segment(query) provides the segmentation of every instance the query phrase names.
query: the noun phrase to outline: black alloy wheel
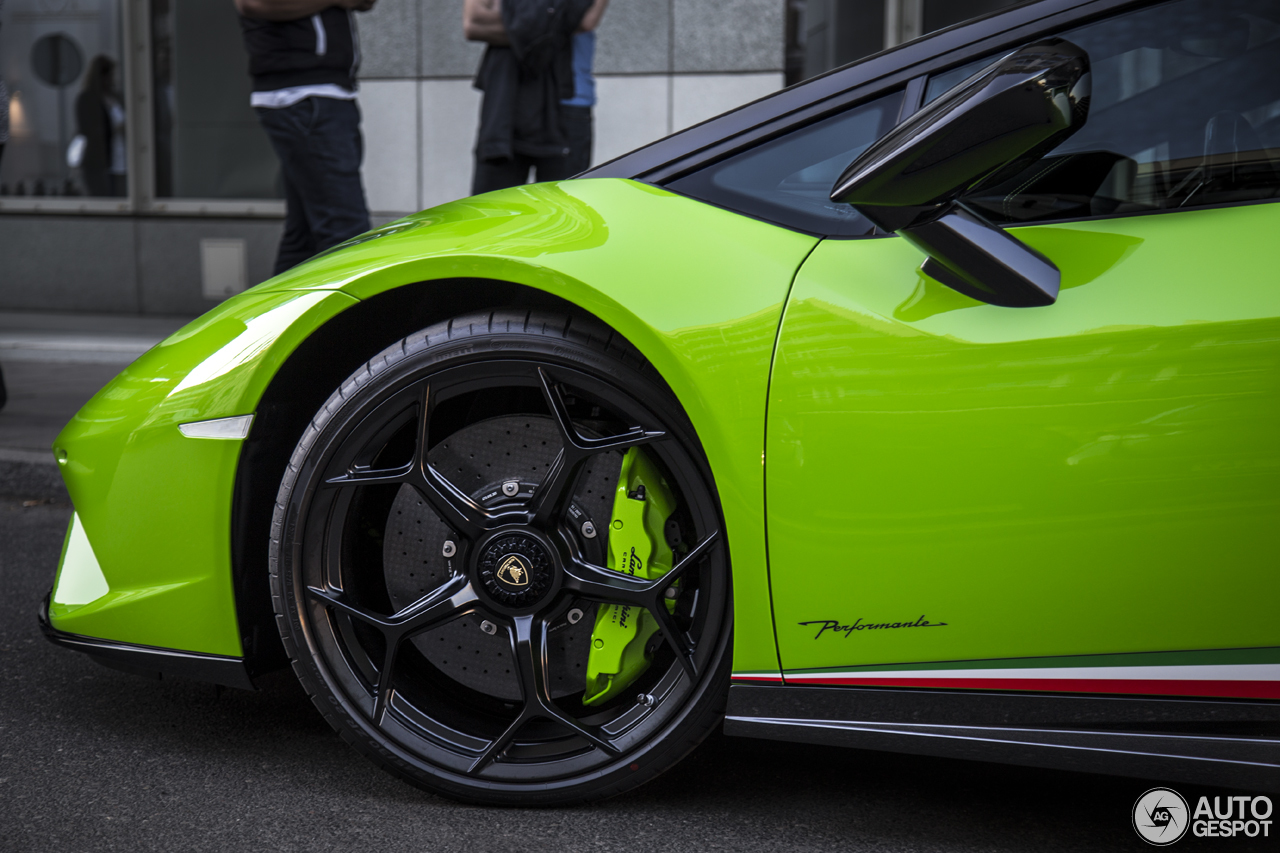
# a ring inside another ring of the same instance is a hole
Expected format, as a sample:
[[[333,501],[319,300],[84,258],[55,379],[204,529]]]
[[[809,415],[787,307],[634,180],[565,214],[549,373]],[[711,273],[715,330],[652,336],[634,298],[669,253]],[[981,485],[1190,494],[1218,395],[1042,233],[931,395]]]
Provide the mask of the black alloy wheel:
[[[705,737],[722,716],[730,669],[731,597],[727,546],[709,467],[681,407],[650,365],[625,341],[595,321],[514,311],[457,318],[412,335],[375,357],[337,389],[300,440],[281,485],[272,526],[271,580],[278,625],[297,674],[318,708],[347,741],[384,768],[430,790],[469,802],[518,805],[559,804],[603,798],[634,788],[674,765]],[[641,447],[675,500],[664,534],[673,554],[672,569],[652,581],[606,568],[610,519],[624,452]],[[650,614],[658,628],[644,648],[649,668],[601,701],[584,704],[586,671],[598,608],[617,605]]]

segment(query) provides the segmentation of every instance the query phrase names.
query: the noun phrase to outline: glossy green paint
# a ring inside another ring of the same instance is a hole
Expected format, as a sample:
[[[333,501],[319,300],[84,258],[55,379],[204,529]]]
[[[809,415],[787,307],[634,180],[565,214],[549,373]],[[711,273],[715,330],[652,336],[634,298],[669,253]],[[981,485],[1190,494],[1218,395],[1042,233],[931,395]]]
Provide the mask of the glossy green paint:
[[[74,506],[108,589],[90,602],[59,604],[56,585],[50,616],[54,628],[71,633],[137,644],[233,656],[242,654],[230,572],[230,513],[240,441],[191,439],[178,432],[182,423],[251,413],[275,370],[309,332],[356,301],[342,293],[245,293],[198,319],[139,358],[81,409],[55,440],[55,451]]]
[[[180,367],[145,356],[92,402],[63,435],[80,470],[66,478],[103,568],[158,584],[188,577],[197,547],[213,573],[164,595],[171,600],[187,595],[182,608],[166,613],[158,601],[145,612],[122,606],[75,626],[66,614],[55,624],[66,630],[145,644],[224,653],[237,645],[231,612],[226,520],[235,465],[235,443],[183,440],[175,428],[179,421],[249,413],[289,351],[343,306],[405,284],[448,278],[456,287],[484,287],[484,280],[502,280],[553,293],[593,313],[637,345],[677,394],[703,442],[721,499],[734,574],[735,668],[778,670],[765,556],[762,453],[769,366],[778,324],[793,275],[818,240],[634,182],[618,180],[580,180],[523,187],[450,203],[384,227],[253,289],[195,325],[243,322],[271,306],[286,306],[303,297],[318,300],[312,310],[288,323],[278,337],[246,350],[245,365],[226,374],[253,378],[242,384],[210,382],[198,405],[184,406],[180,418],[173,413],[163,390],[225,346],[226,335],[202,333]],[[125,549],[140,551],[146,572],[125,568]],[[158,452],[146,451],[131,438],[141,425]],[[155,505],[181,496],[180,505],[148,519]],[[101,436],[92,441],[82,433],[99,420]],[[107,472],[114,467],[131,472],[126,482]]]
[[[440,279],[483,279],[507,281],[554,293],[596,315],[632,342],[659,371],[681,401],[702,442],[719,490],[733,566],[736,669],[777,669],[765,552],[762,448],[769,365],[781,313],[794,273],[818,240],[633,181],[600,179],[531,185],[449,203],[386,226],[337,253],[313,260],[261,286],[264,290],[336,288],[361,299],[407,283]]]
[[[1280,514],[1280,279],[1271,247],[1280,228],[1280,204],[1266,204],[1020,228],[1013,232],[1061,266],[1064,285],[1057,305],[1034,309],[1005,309],[972,301],[919,274],[920,254],[899,238],[822,242],[800,270],[784,318],[771,387],[766,477],[772,576],[781,657],[785,670],[913,662],[1280,646],[1280,541],[1274,533]],[[805,620],[916,621],[920,616],[947,626],[816,637]]]

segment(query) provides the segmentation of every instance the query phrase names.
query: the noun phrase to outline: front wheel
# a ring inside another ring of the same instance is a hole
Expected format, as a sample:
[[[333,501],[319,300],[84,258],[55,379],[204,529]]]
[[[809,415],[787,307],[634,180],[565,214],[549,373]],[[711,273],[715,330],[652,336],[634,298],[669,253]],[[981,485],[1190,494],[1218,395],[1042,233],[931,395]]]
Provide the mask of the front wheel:
[[[511,312],[457,318],[412,335],[375,357],[340,386],[317,414],[292,456],[278,496],[272,528],[271,580],[278,625],[298,676],[322,713],[348,742],[386,769],[430,790],[462,800],[494,804],[559,804],[603,798],[634,788],[670,768],[702,740],[721,717],[728,683],[731,597],[727,544],[710,472],[695,433],[673,395],[635,349],[605,328],[582,319]]]

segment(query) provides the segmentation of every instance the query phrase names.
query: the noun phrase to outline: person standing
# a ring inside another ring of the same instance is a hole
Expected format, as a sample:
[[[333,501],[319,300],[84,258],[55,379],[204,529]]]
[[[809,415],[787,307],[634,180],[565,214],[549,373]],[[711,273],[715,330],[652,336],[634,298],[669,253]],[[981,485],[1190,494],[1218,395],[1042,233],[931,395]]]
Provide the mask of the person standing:
[[[119,197],[125,195],[127,156],[125,141],[125,115],[122,98],[117,83],[116,62],[108,56],[98,55],[91,60],[75,105],[78,132],[85,140],[80,166],[90,196]]]
[[[360,58],[355,12],[371,10],[377,0],[235,0],[248,53],[253,84],[251,103],[280,160],[286,197],[286,219],[274,269],[278,275],[310,257],[371,228],[360,172],[363,151],[355,80]]]
[[[543,0],[464,0],[464,34],[468,40],[486,42],[487,48],[474,84],[484,92],[475,156],[472,190],[475,194],[527,183],[532,169],[538,181],[564,180],[586,170],[590,166],[593,142],[592,109],[595,103],[595,84],[592,72],[596,31],[609,0],[565,0],[550,8]]]

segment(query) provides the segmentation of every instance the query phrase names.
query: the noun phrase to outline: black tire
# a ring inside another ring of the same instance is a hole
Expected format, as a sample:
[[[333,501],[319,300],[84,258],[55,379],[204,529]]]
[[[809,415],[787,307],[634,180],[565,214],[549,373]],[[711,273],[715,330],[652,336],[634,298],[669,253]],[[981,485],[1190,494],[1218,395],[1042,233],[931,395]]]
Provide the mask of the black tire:
[[[467,802],[502,805],[557,805],[601,799],[635,788],[673,766],[701,742],[722,717],[729,679],[732,612],[728,551],[713,480],[695,432],[668,387],[630,344],[595,321],[515,310],[456,318],[411,335],[377,355],[341,384],[313,419],[294,452],[278,492],[271,532],[270,579],[278,627],[297,675],[319,710],[344,739],[383,768],[428,790]],[[664,534],[673,552],[671,571],[650,582],[604,568],[609,509],[623,451],[641,444],[675,503]],[[588,707],[577,685],[590,642],[584,611],[613,604],[642,608],[659,628],[644,649],[649,669],[598,706]],[[494,580],[494,562],[526,566],[525,589]]]

